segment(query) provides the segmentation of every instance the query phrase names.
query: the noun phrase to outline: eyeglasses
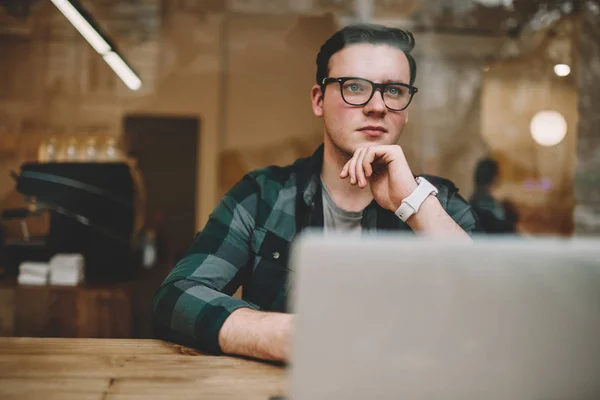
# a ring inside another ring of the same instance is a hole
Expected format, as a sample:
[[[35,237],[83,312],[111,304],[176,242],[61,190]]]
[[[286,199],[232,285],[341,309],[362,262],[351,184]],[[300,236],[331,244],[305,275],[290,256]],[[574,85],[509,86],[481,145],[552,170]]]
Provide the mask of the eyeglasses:
[[[371,100],[376,90],[380,90],[383,100],[387,108],[393,111],[401,111],[407,108],[410,104],[414,95],[418,90],[418,88],[407,84],[396,82],[385,83],[379,84],[363,78],[351,77],[342,77],[338,78],[328,77],[322,80],[322,86],[336,82],[340,83],[340,90],[343,100],[348,104],[354,106],[364,106]]]

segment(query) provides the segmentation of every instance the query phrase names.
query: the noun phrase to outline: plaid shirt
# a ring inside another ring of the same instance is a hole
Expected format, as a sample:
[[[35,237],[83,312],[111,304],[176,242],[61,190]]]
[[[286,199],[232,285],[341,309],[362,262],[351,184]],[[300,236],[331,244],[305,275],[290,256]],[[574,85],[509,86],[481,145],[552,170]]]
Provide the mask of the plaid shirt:
[[[198,233],[186,255],[169,274],[154,297],[154,316],[156,333],[161,338],[197,348],[205,352],[217,354],[221,352],[218,342],[219,329],[234,310],[244,307],[260,310],[285,312],[287,296],[293,272],[288,267],[288,258],[291,242],[302,229],[308,227],[323,227],[323,211],[320,174],[323,156],[322,145],[311,157],[297,160],[294,164],[286,167],[270,167],[250,172],[224,196],[210,217],[204,229]],[[449,215],[469,234],[475,232],[478,223],[467,202],[457,194],[457,188],[449,181],[441,178],[426,176],[439,190],[438,198]],[[383,209],[374,201],[363,211],[362,230],[411,230],[393,212]],[[242,300],[231,297],[242,284]]]

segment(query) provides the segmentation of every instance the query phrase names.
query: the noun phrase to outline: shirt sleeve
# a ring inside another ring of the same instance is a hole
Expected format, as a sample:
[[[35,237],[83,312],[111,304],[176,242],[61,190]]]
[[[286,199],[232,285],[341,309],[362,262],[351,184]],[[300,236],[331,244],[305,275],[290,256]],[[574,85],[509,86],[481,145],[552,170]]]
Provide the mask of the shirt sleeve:
[[[450,216],[465,232],[471,236],[484,233],[482,228],[476,215],[466,200],[455,191],[450,197],[447,204],[446,211]]]
[[[472,236],[484,233],[480,223],[476,215],[469,204],[459,193],[458,189],[451,181],[442,178],[425,175],[424,176],[429,180],[438,188],[439,192],[437,197],[440,201],[442,206],[453,220],[468,234]]]
[[[210,216],[205,228],[198,233],[186,255],[176,265],[164,281],[154,297],[153,311],[155,331],[159,338],[193,347],[210,354],[222,353],[217,339],[222,325],[233,311],[243,307],[258,309],[253,304],[231,297],[242,283],[246,272],[251,266],[253,259],[251,249],[251,236],[254,229],[258,203],[258,192],[256,183],[251,177],[247,176],[227,193]]]

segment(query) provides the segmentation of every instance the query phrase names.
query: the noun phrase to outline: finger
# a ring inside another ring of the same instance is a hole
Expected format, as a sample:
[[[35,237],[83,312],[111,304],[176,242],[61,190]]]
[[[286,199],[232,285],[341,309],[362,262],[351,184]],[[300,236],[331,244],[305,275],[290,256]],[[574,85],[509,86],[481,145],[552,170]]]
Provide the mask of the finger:
[[[367,179],[365,175],[365,172],[363,162],[366,152],[367,154],[367,149],[361,149],[361,150],[357,157],[356,168],[356,175],[358,183],[360,188],[363,188],[367,186]]]
[[[372,155],[373,151],[369,147],[365,152],[361,160],[361,161],[366,178],[370,178],[371,177],[373,173],[373,169],[372,165],[373,159]]]
[[[379,165],[381,156],[382,156],[381,150],[375,147],[371,147],[368,152],[365,156],[363,163],[368,165],[367,171],[371,177],[375,172],[375,171],[380,169],[381,165]]]
[[[350,161],[349,165],[348,172],[350,176],[350,183],[354,186],[357,182],[356,173],[356,169],[357,155],[359,155],[360,151],[360,149],[354,153],[354,154]]]
[[[347,178],[349,176],[348,172],[350,161],[350,159],[344,166],[340,174],[340,178],[343,179]]]
[[[383,167],[390,163],[394,158],[390,151],[390,146],[374,146],[369,148],[369,153],[367,158],[365,162],[368,162],[374,169],[378,169],[379,167]]]

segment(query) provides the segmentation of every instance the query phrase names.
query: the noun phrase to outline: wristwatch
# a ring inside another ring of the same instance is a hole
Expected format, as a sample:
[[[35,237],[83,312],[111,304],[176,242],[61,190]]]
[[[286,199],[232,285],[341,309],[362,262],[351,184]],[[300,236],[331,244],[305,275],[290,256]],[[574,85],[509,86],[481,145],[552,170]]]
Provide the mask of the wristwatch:
[[[438,191],[436,187],[424,178],[417,176],[416,180],[418,187],[407,197],[402,201],[400,206],[395,213],[403,222],[407,221],[409,217],[418,212],[423,202],[431,195],[437,195]]]

